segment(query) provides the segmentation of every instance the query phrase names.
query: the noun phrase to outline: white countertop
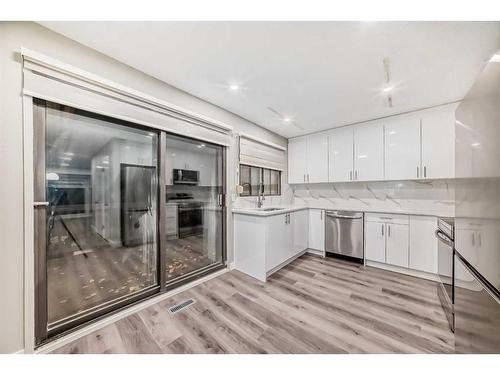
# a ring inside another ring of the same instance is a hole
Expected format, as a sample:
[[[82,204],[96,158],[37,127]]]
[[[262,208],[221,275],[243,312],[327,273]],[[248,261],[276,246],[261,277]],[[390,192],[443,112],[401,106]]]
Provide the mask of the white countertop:
[[[276,206],[284,209],[271,211],[264,211],[265,209],[273,207],[251,208],[233,208],[232,210],[233,214],[249,215],[254,216],[262,216],[264,217],[282,214],[307,209],[325,209],[324,207],[312,206]],[[393,209],[389,210],[379,209],[360,209],[338,208],[329,208],[325,210],[336,210],[351,211],[369,213],[398,214],[444,217],[443,216],[449,217],[449,215],[429,210],[401,210]]]

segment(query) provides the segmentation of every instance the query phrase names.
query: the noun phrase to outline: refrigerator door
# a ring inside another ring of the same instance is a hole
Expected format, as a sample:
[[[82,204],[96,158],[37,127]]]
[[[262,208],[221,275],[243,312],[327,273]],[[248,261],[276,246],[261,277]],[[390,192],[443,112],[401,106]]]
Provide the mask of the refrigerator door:
[[[152,242],[154,241],[154,236],[149,229],[153,220],[152,202],[155,186],[155,167],[121,164],[121,234],[123,246],[136,246]]]
[[[459,255],[455,255],[455,303],[454,307],[455,321],[455,342],[456,352],[461,353],[500,353],[500,301],[496,295],[491,290],[477,275],[471,267],[465,263]]]

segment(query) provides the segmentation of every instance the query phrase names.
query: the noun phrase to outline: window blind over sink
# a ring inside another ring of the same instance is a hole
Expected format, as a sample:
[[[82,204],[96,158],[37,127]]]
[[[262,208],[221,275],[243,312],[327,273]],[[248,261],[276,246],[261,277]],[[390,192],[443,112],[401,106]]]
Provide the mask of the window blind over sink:
[[[283,171],[285,168],[285,154],[286,148],[279,145],[252,137],[244,134],[240,134],[239,141],[239,152],[240,164],[242,164]]]

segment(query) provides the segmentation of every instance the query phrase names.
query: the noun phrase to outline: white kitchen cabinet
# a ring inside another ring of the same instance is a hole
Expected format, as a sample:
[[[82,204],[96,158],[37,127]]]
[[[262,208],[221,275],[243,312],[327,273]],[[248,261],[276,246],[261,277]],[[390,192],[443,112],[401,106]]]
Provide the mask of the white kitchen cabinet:
[[[309,214],[308,210],[301,210],[290,213],[290,221],[293,228],[293,249],[291,256],[293,256],[308,248],[309,222]]]
[[[385,263],[385,257],[386,253],[385,248],[385,223],[379,222],[365,221],[365,256],[367,260],[375,261],[376,262]]]
[[[353,179],[359,181],[375,181],[384,179],[384,127],[383,123],[376,122],[362,125],[358,125],[354,127],[354,175]]]
[[[424,216],[410,216],[410,226],[409,247],[410,251],[409,264],[409,268],[430,273],[437,274],[437,265],[438,253],[437,249],[438,243],[434,233],[437,229],[437,221],[436,217]]]
[[[353,181],[354,167],[353,163],[354,147],[354,132],[353,127],[343,127],[345,128],[336,129],[329,133],[328,139],[329,149],[329,182],[342,182]]]
[[[409,263],[409,229],[408,225],[388,223],[386,223],[386,263],[402,267],[408,267]]]
[[[266,254],[266,271],[274,268],[290,257],[291,250],[293,247],[293,227],[288,222],[288,214],[279,215],[271,216],[266,218],[267,231]]]
[[[290,139],[288,145],[288,179],[289,183],[306,183],[307,173],[307,138],[300,138]]]
[[[411,115],[399,116],[387,121],[385,128],[385,180],[409,180],[421,177],[420,146],[420,118],[413,114]]]
[[[457,105],[449,105],[422,112],[421,140],[422,138],[422,153],[421,157],[422,161],[422,170],[420,178],[434,179],[437,178],[454,178],[455,172],[455,114],[454,110]]]
[[[234,234],[235,268],[262,281],[266,281],[269,275],[295,258],[307,249],[308,235],[308,209],[302,209],[296,211],[267,216],[260,216],[248,214],[234,214]]]
[[[308,247],[312,249],[317,250],[324,252],[325,250],[325,211],[320,209],[309,209],[309,241]]]
[[[307,148],[306,157],[307,161],[306,180],[309,183],[315,183],[328,182],[328,137],[324,134],[320,134],[316,135],[307,136]]]

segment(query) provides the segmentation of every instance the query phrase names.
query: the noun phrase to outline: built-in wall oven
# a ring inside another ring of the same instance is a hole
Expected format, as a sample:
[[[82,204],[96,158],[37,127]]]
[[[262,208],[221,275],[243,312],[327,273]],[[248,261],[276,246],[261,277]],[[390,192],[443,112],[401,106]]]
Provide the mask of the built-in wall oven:
[[[440,300],[451,330],[454,331],[454,313],[453,309],[454,297],[454,290],[453,286],[454,280],[454,218],[438,218],[438,228],[435,233],[438,241],[438,274],[440,281],[438,288],[438,295]]]

